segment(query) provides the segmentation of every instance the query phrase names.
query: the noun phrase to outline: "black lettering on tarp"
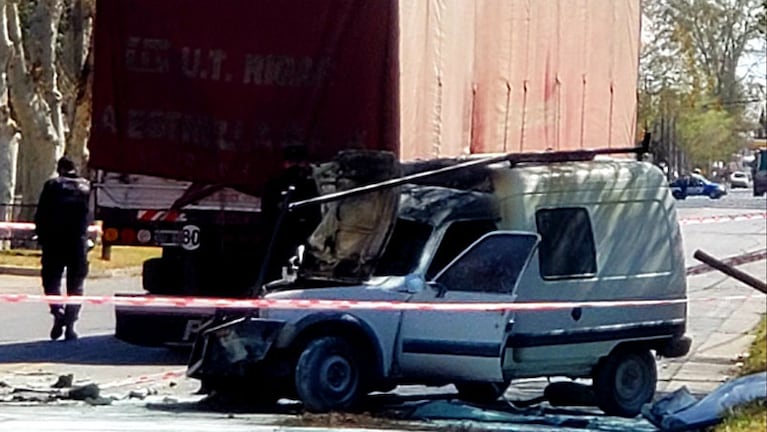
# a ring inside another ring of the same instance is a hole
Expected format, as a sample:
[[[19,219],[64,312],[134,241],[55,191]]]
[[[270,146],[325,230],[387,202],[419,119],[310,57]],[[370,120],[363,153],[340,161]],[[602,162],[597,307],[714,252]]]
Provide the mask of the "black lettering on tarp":
[[[102,130],[109,133],[113,134],[117,134],[117,129],[115,115],[115,111],[113,106],[109,105],[104,110],[101,116],[101,122]]]
[[[244,76],[243,80],[244,84],[250,84],[261,85],[263,82],[264,58],[261,56],[252,55],[248,55],[246,58]]]
[[[186,78],[201,79],[210,79],[216,81],[220,80],[222,76],[224,68],[224,62],[228,56],[223,50],[215,49],[205,52],[201,49],[197,48],[183,47],[181,51],[181,63],[182,73]]]
[[[331,57],[323,57],[317,60],[310,57],[306,57],[246,55],[243,83],[257,85],[283,87],[306,87],[319,85],[329,77],[332,66]]]
[[[200,65],[201,49],[192,49],[188,47],[182,47],[182,74],[186,77],[191,78],[195,78],[199,75]]]
[[[233,151],[240,149],[245,151],[262,150],[277,150],[292,145],[306,145],[319,148],[324,141],[322,137],[312,133],[308,133],[301,124],[292,124],[276,129],[271,125],[263,122],[251,123],[240,120],[224,120],[203,115],[187,114],[171,111],[161,111],[127,110],[125,133],[128,139],[137,140],[165,141],[171,143],[178,143],[193,149]],[[354,133],[349,139],[349,145],[353,147],[362,147],[365,137],[364,133]],[[114,111],[107,108],[102,115],[102,123],[112,123],[104,129],[114,128]]]
[[[125,58],[125,62],[127,70],[132,72],[151,73],[168,73],[170,69],[169,51],[171,45],[169,41],[164,39],[159,39],[135,37],[129,37],[126,44]]]
[[[128,120],[127,135],[129,139],[139,140],[143,139],[143,133],[144,113],[140,111],[134,110],[128,110]]]
[[[215,49],[209,52],[209,56],[211,67],[210,79],[217,81],[221,79],[222,72],[224,60],[228,57],[223,50]]]

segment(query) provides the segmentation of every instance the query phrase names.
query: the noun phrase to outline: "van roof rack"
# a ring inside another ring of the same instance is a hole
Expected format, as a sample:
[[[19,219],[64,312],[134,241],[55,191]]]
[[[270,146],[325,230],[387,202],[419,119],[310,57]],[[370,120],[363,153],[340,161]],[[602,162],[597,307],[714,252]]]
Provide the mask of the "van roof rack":
[[[646,133],[640,145],[635,147],[587,149],[556,151],[512,153],[471,160],[440,168],[416,173],[392,179],[355,188],[290,203],[288,209],[293,210],[304,206],[322,204],[407,184],[414,183],[433,177],[465,169],[481,167],[504,162],[509,162],[512,166],[522,163],[552,163],[586,161],[590,161],[599,155],[628,154],[636,154],[638,160],[649,151],[650,134]]]

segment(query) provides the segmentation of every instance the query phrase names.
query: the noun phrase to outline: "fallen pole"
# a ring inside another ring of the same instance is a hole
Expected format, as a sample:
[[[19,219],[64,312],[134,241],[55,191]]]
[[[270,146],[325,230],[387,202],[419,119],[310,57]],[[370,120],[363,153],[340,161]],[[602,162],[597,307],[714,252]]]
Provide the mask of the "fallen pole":
[[[752,276],[711,256],[700,250],[696,250],[694,254],[694,258],[752,287],[767,295],[767,283]]]

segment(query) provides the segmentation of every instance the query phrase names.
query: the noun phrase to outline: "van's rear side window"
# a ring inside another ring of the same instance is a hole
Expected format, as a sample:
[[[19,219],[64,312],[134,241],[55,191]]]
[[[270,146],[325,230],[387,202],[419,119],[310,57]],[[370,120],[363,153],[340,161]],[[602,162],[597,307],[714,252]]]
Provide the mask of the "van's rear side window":
[[[555,209],[543,209],[536,212],[536,222],[541,241],[539,248],[539,264],[541,275],[544,279],[580,278],[595,276],[597,269],[594,236],[588,212],[583,208],[557,208]]]

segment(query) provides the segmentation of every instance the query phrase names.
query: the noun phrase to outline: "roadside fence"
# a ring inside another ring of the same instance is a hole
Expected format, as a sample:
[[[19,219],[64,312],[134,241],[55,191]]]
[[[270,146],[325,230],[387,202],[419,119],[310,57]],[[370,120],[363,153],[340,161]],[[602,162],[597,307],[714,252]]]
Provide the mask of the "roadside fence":
[[[37,205],[33,204],[20,204],[21,199],[18,197],[11,203],[0,203],[0,250],[5,250],[15,248],[35,248],[33,218]],[[31,231],[24,225],[18,224],[28,224],[32,225]]]

